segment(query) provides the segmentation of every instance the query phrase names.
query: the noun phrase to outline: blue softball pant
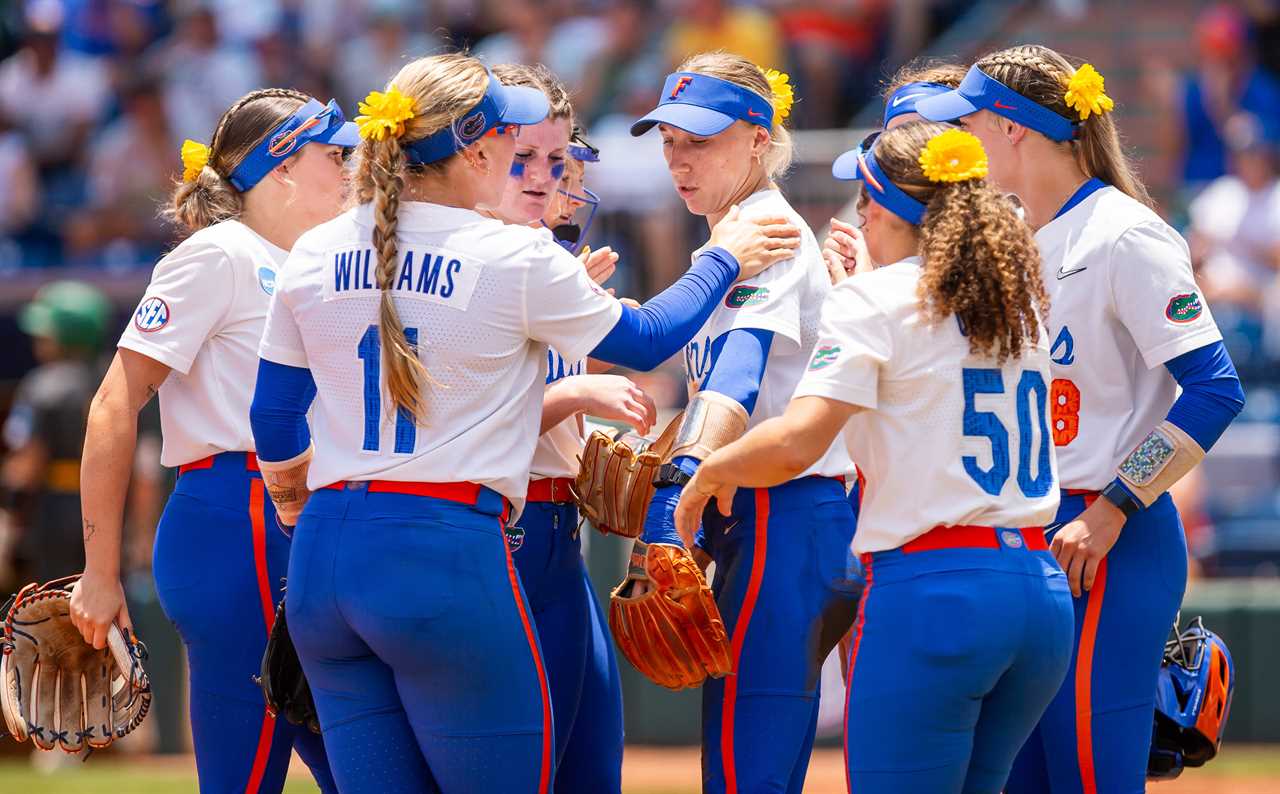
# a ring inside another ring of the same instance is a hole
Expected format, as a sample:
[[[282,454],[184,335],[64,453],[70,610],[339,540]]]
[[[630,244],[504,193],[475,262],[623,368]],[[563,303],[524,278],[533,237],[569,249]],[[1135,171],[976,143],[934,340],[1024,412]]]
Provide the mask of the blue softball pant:
[[[543,660],[527,602],[504,536],[505,499],[483,487],[473,504],[426,496],[371,491],[366,482],[350,482],[338,489],[322,489],[312,494],[298,521],[290,560],[287,610],[290,629],[312,690],[335,778],[343,794],[487,793],[548,794],[554,773],[552,713]]]
[[[1007,787],[1008,794],[1137,794],[1143,791],[1151,741],[1155,694],[1164,645],[1181,604],[1187,577],[1187,548],[1182,522],[1168,493],[1127,520],[1116,543],[1099,566],[1093,589],[1073,599],[1075,642],[1068,676],[1018,757]],[[1090,505],[1097,494],[1064,493],[1050,536]]]
[[[507,527],[507,537],[520,579],[527,595],[543,651],[554,714],[556,767],[554,790],[559,794],[620,794],[621,770],[624,739],[622,696],[619,673],[605,617],[593,591],[581,553],[577,509],[572,503],[528,502],[518,522]]]
[[[190,684],[190,715],[201,794],[278,794],[283,788],[291,751],[296,749],[324,792],[337,792],[320,737],[306,729],[275,718],[265,709],[263,694],[252,678],[259,674],[268,635],[280,599],[290,551],[289,539],[277,528],[275,512],[252,458],[243,453],[224,453],[184,467],[158,525],[154,548],[153,570],[161,606],[186,645]]]
[[[729,519],[720,515],[713,504],[704,514],[700,544],[716,562],[712,587],[730,639],[734,673],[722,679],[710,679],[703,685],[703,790],[709,794],[801,794],[817,723],[820,673],[825,658],[851,625],[862,584],[859,566],[850,549],[856,521],[840,479],[807,477],[768,489],[739,489]]]
[[[859,609],[850,655],[845,722],[845,749],[850,791],[862,794],[999,794],[1015,757],[1065,676],[1071,651],[1071,604],[1065,576],[1048,550],[1032,550],[1019,530],[986,528],[992,548],[942,548],[911,552],[899,549],[862,555],[867,583]]]

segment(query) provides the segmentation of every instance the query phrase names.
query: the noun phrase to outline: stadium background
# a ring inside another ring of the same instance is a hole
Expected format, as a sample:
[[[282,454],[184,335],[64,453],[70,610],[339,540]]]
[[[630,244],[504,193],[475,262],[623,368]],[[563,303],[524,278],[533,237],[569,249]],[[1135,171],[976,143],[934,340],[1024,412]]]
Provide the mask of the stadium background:
[[[688,53],[724,47],[791,74],[799,100],[793,113],[798,158],[783,187],[817,232],[851,199],[850,186],[830,179],[829,162],[879,122],[879,86],[896,67],[918,56],[968,60],[987,49],[1036,40],[1094,63],[1106,77],[1129,146],[1165,214],[1191,238],[1197,273],[1245,382],[1249,406],[1177,498],[1187,521],[1195,571],[1184,614],[1202,613],[1234,650],[1240,680],[1223,758],[1157,792],[1280,792],[1280,703],[1270,661],[1280,655],[1280,90],[1280,0],[1208,4],[1193,0],[1049,1],[859,0],[724,2],[717,0],[126,0],[0,0],[0,367],[0,418],[5,417],[21,379],[36,367],[32,341],[18,326],[18,312],[40,286],[61,278],[84,279],[108,295],[112,316],[99,367],[146,283],[152,264],[175,240],[156,212],[181,169],[177,152],[184,137],[207,141],[219,114],[232,100],[256,86],[290,86],[322,99],[336,97],[347,112],[410,57],[448,46],[466,46],[490,62],[545,62],[570,85],[580,117],[603,156],[586,180],[603,201],[588,241],[619,250],[618,294],[644,298],[674,279],[706,228],[683,210],[671,189],[656,136],[630,139],[627,124],[650,106],[664,75]],[[158,705],[142,734],[84,764],[0,740],[0,792],[148,792],[194,790],[178,642],[157,605],[149,577],[151,533],[172,475],[159,467],[157,417],[145,414],[127,520],[126,556],[132,613],[152,651]],[[697,788],[697,696],[655,689],[624,665],[629,742],[626,791],[672,794]],[[10,592],[41,568],[29,500],[0,515],[0,592]],[[844,791],[838,742],[840,679],[832,669],[824,720],[827,748],[817,751],[807,791]],[[587,552],[601,596],[621,573],[623,548],[592,535]],[[680,398],[681,379],[673,363],[645,380],[646,387],[671,409]],[[12,476],[8,432],[0,478]],[[302,775],[289,791],[314,790]],[[72,525],[65,542],[78,543],[78,526]]]

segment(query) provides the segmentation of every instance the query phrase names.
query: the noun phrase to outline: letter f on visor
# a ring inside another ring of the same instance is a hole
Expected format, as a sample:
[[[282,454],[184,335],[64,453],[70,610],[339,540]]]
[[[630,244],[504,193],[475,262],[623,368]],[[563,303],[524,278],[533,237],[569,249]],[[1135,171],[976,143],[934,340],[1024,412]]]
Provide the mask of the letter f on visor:
[[[675,99],[686,87],[692,83],[693,78],[688,76],[680,76],[675,86],[672,90],[667,99]]]

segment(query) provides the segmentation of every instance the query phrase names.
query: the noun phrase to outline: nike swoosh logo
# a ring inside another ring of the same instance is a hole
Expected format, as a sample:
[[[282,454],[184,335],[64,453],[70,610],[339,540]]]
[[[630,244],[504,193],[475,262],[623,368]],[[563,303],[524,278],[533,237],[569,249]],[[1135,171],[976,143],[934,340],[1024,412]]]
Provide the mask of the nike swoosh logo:
[[[894,98],[891,103],[892,107],[896,107],[907,100],[924,96],[926,95],[919,93],[914,94],[910,94]]]
[[[1070,270],[1064,270],[1061,266],[1056,273],[1057,280],[1061,280],[1077,273],[1082,272],[1087,269],[1087,266],[1081,266]]]
[[[764,117],[764,114],[750,109],[748,109],[748,115],[752,117]]]
[[[1005,104],[998,100],[993,103],[995,108],[1013,110],[1017,107]]]

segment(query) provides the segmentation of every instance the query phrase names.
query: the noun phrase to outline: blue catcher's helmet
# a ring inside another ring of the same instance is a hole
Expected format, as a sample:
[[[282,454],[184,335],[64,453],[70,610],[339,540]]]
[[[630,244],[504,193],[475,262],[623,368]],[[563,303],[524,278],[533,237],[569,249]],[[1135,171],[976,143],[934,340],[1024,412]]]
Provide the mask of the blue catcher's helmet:
[[[1185,629],[1166,643],[1163,664],[1158,678],[1152,743],[1147,774],[1149,779],[1170,779],[1178,777],[1185,767],[1198,767],[1215,757],[1220,747],[1234,689],[1235,673],[1231,655],[1222,639],[1204,627],[1200,616],[1188,622]]]

